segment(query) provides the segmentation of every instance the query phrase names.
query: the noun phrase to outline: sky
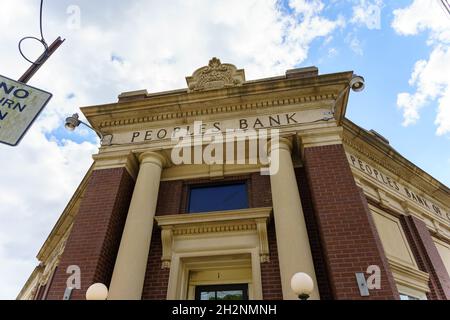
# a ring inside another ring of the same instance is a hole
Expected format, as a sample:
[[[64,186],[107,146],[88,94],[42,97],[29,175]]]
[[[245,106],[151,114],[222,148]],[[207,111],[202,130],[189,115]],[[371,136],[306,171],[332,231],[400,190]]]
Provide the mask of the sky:
[[[245,70],[247,80],[283,75],[287,69],[317,65],[321,74],[353,70],[366,78],[366,91],[351,94],[346,117],[366,129],[373,129],[385,136],[393,147],[405,157],[446,185],[450,185],[450,19],[437,0],[282,0],[180,0],[162,1],[150,0],[108,1],[44,0],[43,25],[44,37],[50,43],[59,35],[67,40],[28,84],[53,93],[52,99],[17,148],[0,144],[0,299],[14,299],[37,264],[36,255],[91,163],[99,144],[95,134],[82,127],[71,133],[64,130],[64,118],[83,106],[115,102],[120,92],[144,89],[155,92],[186,87],[185,77],[208,62],[214,56]],[[18,40],[25,36],[39,36],[39,0],[1,0],[0,74],[17,80],[29,66],[17,49]],[[37,42],[24,42],[23,50],[30,59],[37,57],[42,49]]]

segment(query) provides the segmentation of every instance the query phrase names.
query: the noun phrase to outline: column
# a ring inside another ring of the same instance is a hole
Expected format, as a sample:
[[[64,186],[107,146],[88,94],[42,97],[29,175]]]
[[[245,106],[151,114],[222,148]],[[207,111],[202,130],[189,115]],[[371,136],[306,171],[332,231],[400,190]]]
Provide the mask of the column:
[[[145,152],[139,156],[140,166],[127,217],[110,285],[108,300],[115,300],[122,299],[131,300],[140,300],[141,298],[150,246],[159,187],[161,174],[165,161],[164,157],[160,154],[155,152]]]
[[[281,137],[279,143],[275,142],[271,144],[272,169],[275,169],[277,161],[275,152],[278,152],[278,170],[274,170],[270,177],[274,214],[277,244],[281,278],[283,295],[283,299],[296,300],[298,298],[291,289],[290,282],[293,275],[298,272],[304,272],[310,275],[314,282],[314,291],[309,299],[320,299],[319,295],[312,256],[305,221],[291,156],[292,143],[287,139]]]

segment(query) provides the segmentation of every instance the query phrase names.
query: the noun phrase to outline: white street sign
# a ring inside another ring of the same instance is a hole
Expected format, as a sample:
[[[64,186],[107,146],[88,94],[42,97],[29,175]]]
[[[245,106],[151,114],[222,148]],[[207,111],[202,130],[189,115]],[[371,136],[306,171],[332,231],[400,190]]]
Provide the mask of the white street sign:
[[[14,146],[18,145],[26,132],[51,98],[52,94],[44,91],[24,84],[0,75],[0,142],[9,145]]]

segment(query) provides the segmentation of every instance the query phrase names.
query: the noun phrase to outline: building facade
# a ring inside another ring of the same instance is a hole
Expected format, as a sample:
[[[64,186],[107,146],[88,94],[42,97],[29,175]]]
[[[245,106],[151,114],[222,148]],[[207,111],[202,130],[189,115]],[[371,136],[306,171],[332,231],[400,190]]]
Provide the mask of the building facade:
[[[188,89],[149,94],[146,90],[122,93],[116,103],[81,108],[91,125],[103,135],[102,143],[92,165],[37,255],[40,262],[19,294],[18,299],[61,300],[71,286],[70,299],[85,299],[86,290],[94,283],[104,283],[109,289],[108,299],[298,299],[290,286],[291,277],[299,271],[310,275],[315,285],[310,299],[450,299],[450,192],[448,188],[396,152],[387,139],[376,132],[363,129],[344,117],[354,72],[319,75],[315,67],[288,70],[284,76],[246,81],[244,71],[214,58],[207,65],[197,70],[187,80]],[[357,277],[362,274],[368,290],[361,290]]]

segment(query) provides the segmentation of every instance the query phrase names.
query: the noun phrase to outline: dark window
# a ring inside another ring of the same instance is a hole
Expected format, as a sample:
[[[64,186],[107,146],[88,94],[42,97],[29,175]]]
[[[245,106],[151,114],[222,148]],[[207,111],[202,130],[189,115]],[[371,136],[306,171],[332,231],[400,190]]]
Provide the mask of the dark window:
[[[221,285],[199,286],[196,287],[196,300],[248,300],[248,284],[233,284],[231,285]]]
[[[191,187],[190,190],[189,197],[188,212],[193,213],[207,212],[211,211],[232,210],[248,208],[248,202],[247,187],[245,182],[239,183]]]

